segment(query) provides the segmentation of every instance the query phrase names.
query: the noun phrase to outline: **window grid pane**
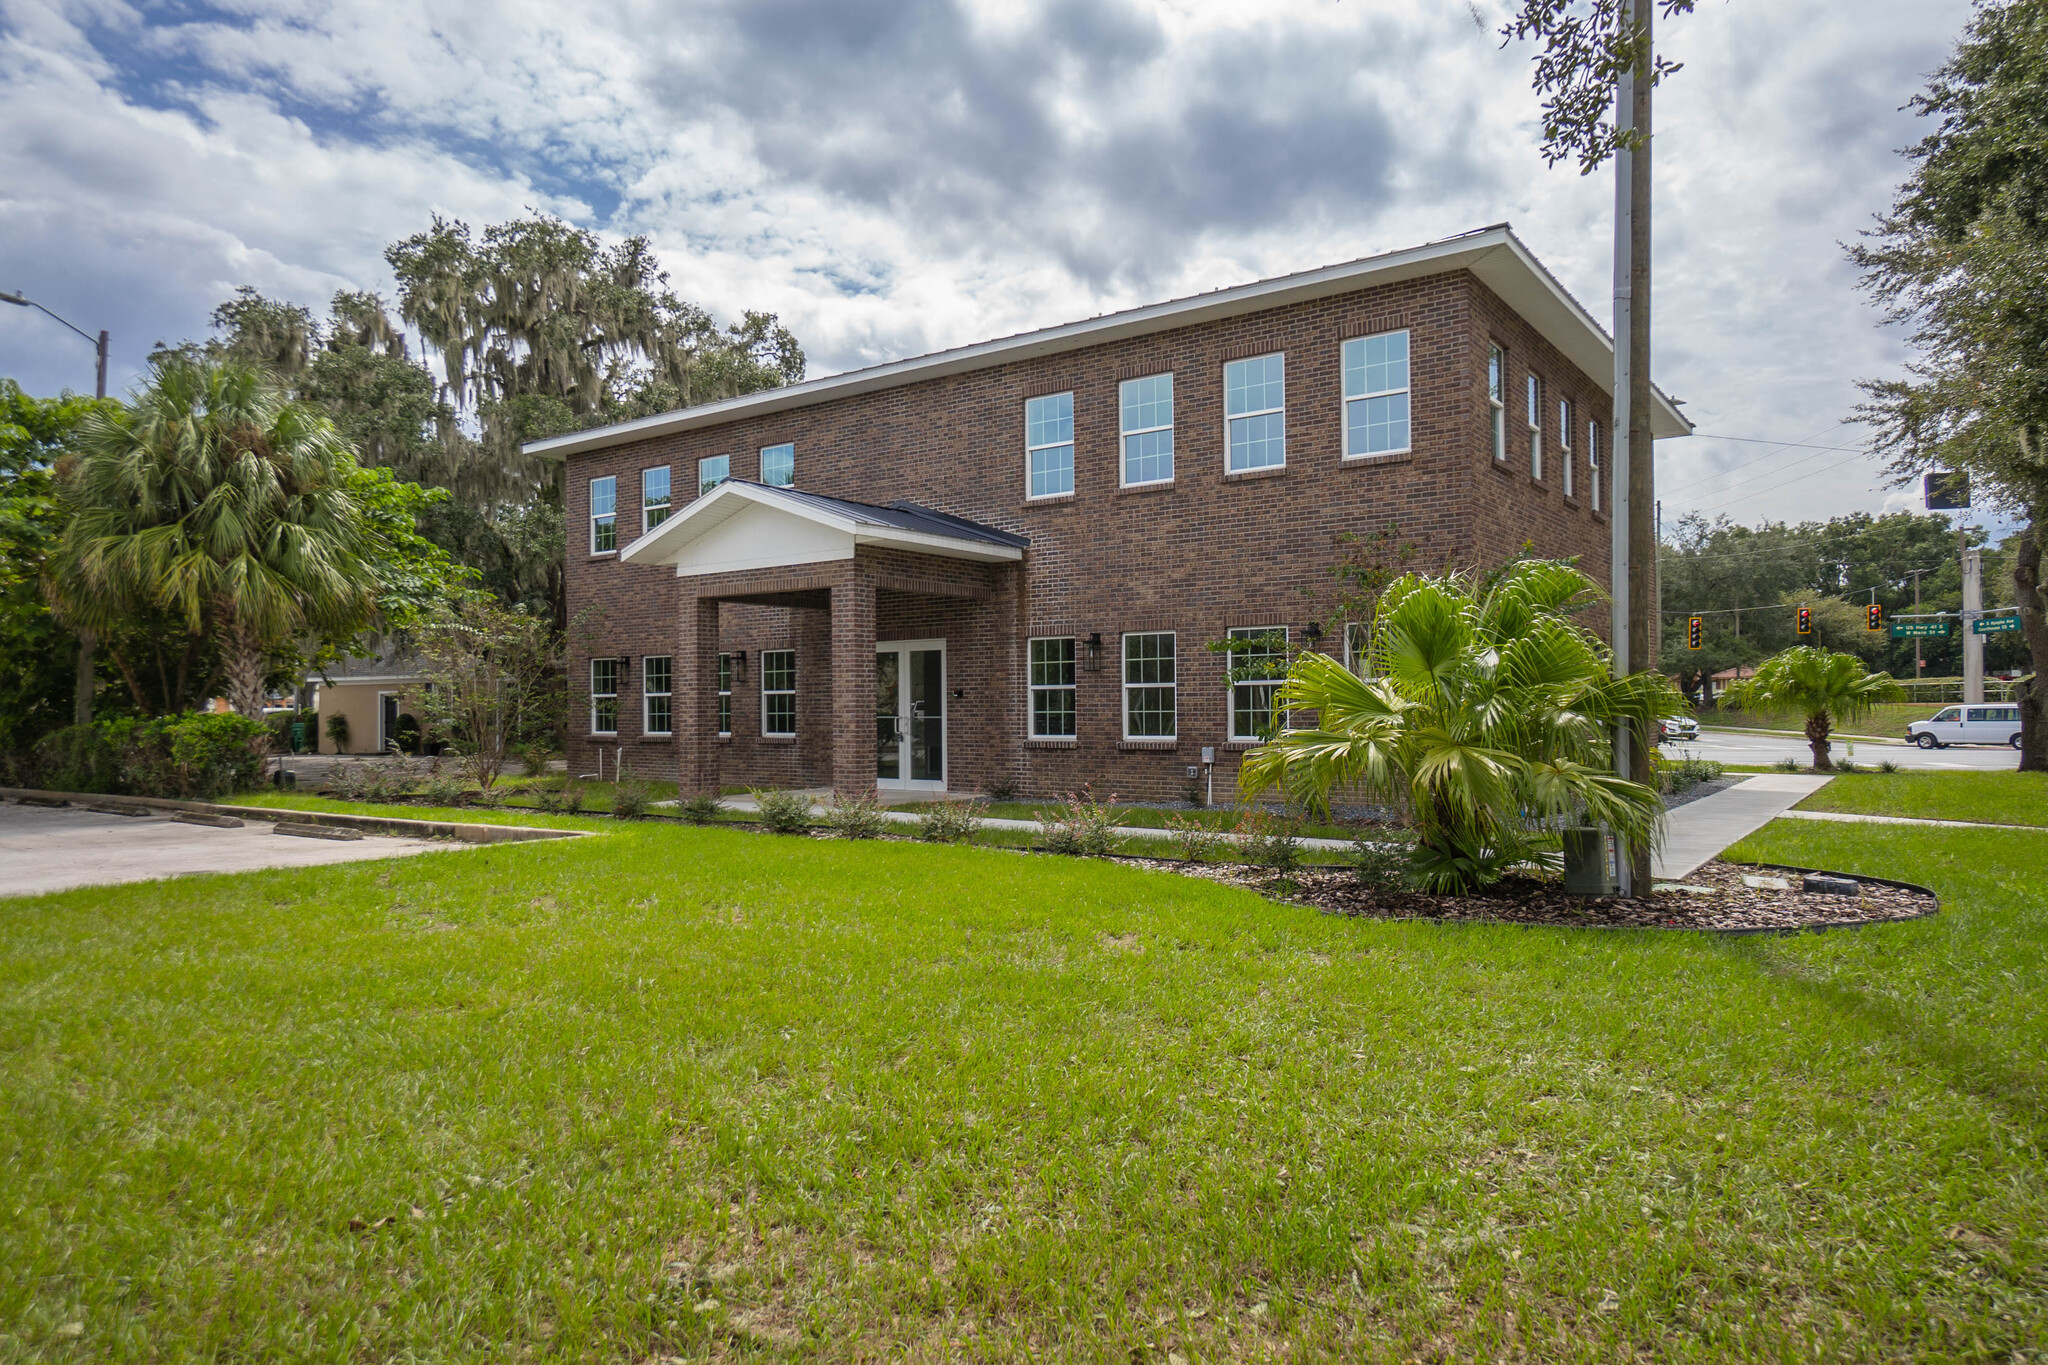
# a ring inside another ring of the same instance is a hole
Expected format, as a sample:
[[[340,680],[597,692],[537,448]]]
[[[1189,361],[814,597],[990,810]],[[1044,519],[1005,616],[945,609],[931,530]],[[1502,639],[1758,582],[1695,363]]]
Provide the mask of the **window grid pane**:
[[[791,650],[769,650],[761,653],[763,721],[762,727],[764,735],[779,736],[794,735],[796,727],[796,675],[795,652]]]
[[[1277,353],[1228,363],[1225,367],[1226,411],[1228,430],[1228,470],[1233,473],[1285,465],[1284,355]]]
[[[1029,688],[1031,736],[1035,738],[1067,738],[1076,735],[1076,641],[1070,637],[1033,639],[1029,641]]]
[[[1591,508],[1597,512],[1601,507],[1600,429],[1597,422],[1589,422],[1587,430],[1587,449],[1590,487],[1589,496]]]
[[[1267,679],[1248,679],[1232,683],[1231,695],[1231,738],[1236,741],[1265,739],[1272,732],[1279,678]],[[1230,640],[1254,642],[1244,648],[1233,648],[1229,655],[1233,673],[1257,669],[1272,671],[1285,668],[1287,631],[1285,627],[1232,628],[1228,633]]]
[[[1073,490],[1073,420],[1071,391],[1026,400],[1028,495],[1033,498],[1070,494]]]
[[[614,734],[617,730],[618,685],[620,660],[614,659],[591,659],[591,731],[598,734]]]
[[[667,656],[649,656],[643,659],[643,732],[650,734],[665,734],[671,731],[671,658]]]
[[[792,442],[763,448],[760,452],[761,482],[771,486],[792,486],[794,476],[794,447]]]
[[[592,480],[590,484],[591,510],[591,547],[593,554],[616,550],[616,476],[606,476]]]
[[[1559,436],[1559,453],[1561,465],[1563,492],[1566,497],[1573,497],[1575,490],[1575,465],[1570,445],[1570,434],[1573,428],[1571,406],[1569,399],[1560,399],[1557,404]]]
[[[730,478],[730,455],[715,456],[699,459],[699,495],[705,495]]]
[[[643,529],[652,529],[666,520],[671,509],[671,470],[667,465],[644,470],[642,475],[643,491]]]
[[[1125,731],[1128,738],[1172,738],[1176,736],[1175,633],[1160,632],[1124,636],[1125,708]]]
[[[720,653],[717,658],[717,730],[720,735],[729,736],[732,732],[732,700],[733,666],[732,656],[727,653]]]
[[[1342,348],[1346,427],[1344,454],[1349,457],[1401,452],[1410,447],[1409,332],[1400,331],[1346,341]]]
[[[1507,459],[1505,389],[1506,361],[1504,352],[1499,346],[1489,346],[1488,393],[1492,418],[1493,458],[1503,462]]]
[[[1166,374],[1125,381],[1120,386],[1121,431],[1124,457],[1123,482],[1127,485],[1172,481],[1174,476],[1173,453],[1173,405],[1172,374]]]

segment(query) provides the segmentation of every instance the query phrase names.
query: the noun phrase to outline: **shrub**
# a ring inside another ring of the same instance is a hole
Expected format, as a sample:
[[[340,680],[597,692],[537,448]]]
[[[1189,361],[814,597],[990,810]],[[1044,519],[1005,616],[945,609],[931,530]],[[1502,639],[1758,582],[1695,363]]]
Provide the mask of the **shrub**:
[[[325,723],[325,731],[337,754],[346,752],[349,746],[350,730],[347,714],[337,713],[328,717]]]
[[[388,763],[365,763],[362,799],[372,803],[387,802],[410,791],[412,784],[410,774]]]
[[[1083,856],[1106,856],[1114,850],[1116,842],[1116,822],[1113,807],[1115,793],[1105,802],[1096,801],[1089,785],[1085,783],[1078,793],[1068,793],[1063,806],[1053,811],[1033,812],[1043,826],[1042,847],[1051,852]]]
[[[543,777],[547,772],[548,766],[553,757],[552,746],[544,742],[533,742],[518,746],[517,755],[524,768],[525,775],[531,777]]]
[[[975,802],[955,803],[941,801],[922,812],[918,825],[918,836],[921,840],[940,842],[970,841],[980,827],[985,806]]]
[[[1661,763],[1658,769],[1658,790],[1667,795],[1682,794],[1703,783],[1717,780],[1724,775],[1724,768],[1720,763],[1688,756],[1675,762]]]
[[[879,802],[873,793],[864,793],[851,799],[836,799],[825,814],[825,824],[838,837],[855,840],[877,838],[884,832],[886,825]]]
[[[1777,772],[1795,773],[1800,770],[1797,760],[1788,757],[1776,761],[1772,766]]]
[[[332,795],[338,800],[361,800],[365,783],[364,765],[359,761],[348,761],[338,764],[331,770],[329,788]]]
[[[987,792],[990,799],[996,802],[1009,802],[1016,797],[1016,787],[1014,782],[1007,778],[996,778],[987,783]]]
[[[685,820],[692,825],[703,826],[711,824],[717,820],[720,807],[714,795],[700,792],[681,804],[680,812]]]
[[[1845,773],[1855,773],[1861,771],[1861,767],[1853,760],[1844,759],[1833,765],[1837,771]]]
[[[269,736],[267,726],[234,713],[193,712],[150,719],[120,718],[67,727],[44,737],[33,752],[36,780],[53,789],[97,793],[206,799],[256,787],[261,783],[265,759],[258,744]]]
[[[652,802],[653,792],[649,784],[636,778],[627,777],[617,780],[614,784],[611,806],[611,813],[615,818],[628,819],[638,818],[646,814]]]
[[[561,790],[562,807],[565,813],[577,813],[581,811],[586,797],[584,785],[580,780],[569,778],[562,783]]]
[[[811,822],[812,800],[806,793],[793,791],[757,791],[751,792],[759,806],[762,824],[773,833],[798,834],[807,832]]]
[[[1197,769],[1196,775],[1185,778],[1183,789],[1183,798],[1190,807],[1196,809],[1204,808],[1208,803],[1206,782]]]
[[[1361,882],[1375,890],[1391,891],[1405,888],[1409,882],[1413,845],[1393,831],[1382,829],[1369,829],[1359,833],[1352,843],[1351,853],[1356,874]]]
[[[537,784],[532,788],[537,809],[546,814],[559,814],[565,811],[565,795],[568,782],[545,782]]]
[[[428,778],[423,789],[427,801],[432,805],[450,807],[462,805],[467,794],[465,782],[452,774],[436,772]]]
[[[1280,880],[1289,880],[1300,867],[1299,825],[1292,817],[1263,810],[1253,810],[1240,819],[1236,829],[1245,860],[1251,864],[1267,868]]]
[[[1901,771],[1901,766],[1894,760],[1886,758],[1877,764],[1877,771],[1881,773],[1896,773]]]
[[[1225,841],[1221,833],[1195,816],[1170,812],[1165,818],[1166,827],[1170,831],[1172,843],[1184,862],[1202,861],[1215,853]]]

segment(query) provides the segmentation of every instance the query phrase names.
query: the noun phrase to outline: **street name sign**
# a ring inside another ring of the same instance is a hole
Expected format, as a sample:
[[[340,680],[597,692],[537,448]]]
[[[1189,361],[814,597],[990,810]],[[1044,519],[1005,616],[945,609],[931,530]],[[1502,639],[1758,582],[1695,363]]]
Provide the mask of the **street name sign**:
[[[1894,620],[1891,625],[1891,638],[1904,638],[1945,637],[1950,634],[1950,624],[1944,621],[1902,621]]]

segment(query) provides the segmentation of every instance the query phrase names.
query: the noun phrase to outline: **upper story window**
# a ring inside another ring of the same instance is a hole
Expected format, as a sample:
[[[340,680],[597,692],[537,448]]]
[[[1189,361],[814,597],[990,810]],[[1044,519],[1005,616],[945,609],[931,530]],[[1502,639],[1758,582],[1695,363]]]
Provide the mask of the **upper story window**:
[[[1489,347],[1488,378],[1488,392],[1491,427],[1492,454],[1495,460],[1504,463],[1507,459],[1505,404],[1507,361],[1504,350],[1496,344]]]
[[[1285,466],[1286,445],[1283,353],[1230,362],[1224,367],[1228,448],[1227,472],[1234,473]]]
[[[1122,451],[1122,481],[1125,486],[1170,482],[1174,479],[1173,376],[1169,373],[1124,381],[1119,385]]]
[[[1126,739],[1175,739],[1177,731],[1176,635],[1172,632],[1127,634],[1123,638],[1124,672],[1124,733]]]
[[[1232,628],[1229,632],[1231,669],[1240,679],[1232,683],[1230,699],[1230,738],[1234,741],[1254,741],[1269,738],[1275,729],[1275,704],[1286,662],[1287,629],[1283,627]]]
[[[783,443],[762,448],[760,452],[760,482],[770,486],[786,487],[794,484],[794,447],[792,443]]]
[[[762,650],[760,657],[762,710],[762,732],[764,736],[788,737],[796,734],[796,655],[794,649]]]
[[[1028,484],[1028,497],[1039,498],[1071,494],[1074,490],[1074,451],[1073,396],[1071,391],[1028,399],[1026,406]]]
[[[1542,423],[1542,388],[1540,379],[1532,373],[1527,378],[1527,420],[1529,432],[1530,470],[1531,477],[1540,480],[1543,476]]]
[[[730,455],[721,455],[698,460],[699,482],[699,496],[707,494],[730,478]]]
[[[1587,424],[1587,459],[1589,474],[1589,499],[1591,508],[1597,512],[1602,507],[1601,430],[1596,420]]]
[[[1406,452],[1410,447],[1409,333],[1405,330],[1345,341],[1342,350],[1343,389],[1345,426],[1343,455],[1347,458]]]
[[[672,698],[671,681],[672,656],[648,656],[643,659],[643,733],[650,735],[667,735],[671,733]]]
[[[1575,494],[1575,474],[1573,454],[1570,443],[1573,428],[1571,403],[1569,399],[1560,399],[1557,405],[1562,491],[1567,498]]]
[[[642,475],[643,489],[643,533],[660,525],[669,517],[672,508],[671,487],[671,470],[668,465],[644,470]]]
[[[1070,738],[1076,736],[1076,640],[1072,637],[1029,639],[1029,671],[1030,737],[1035,738]]]
[[[616,658],[593,658],[590,662],[590,729],[592,734],[611,735],[616,734],[618,717],[618,687],[621,661]]]
[[[616,505],[616,476],[605,476],[590,480],[590,549],[593,554],[609,553],[617,550]]]

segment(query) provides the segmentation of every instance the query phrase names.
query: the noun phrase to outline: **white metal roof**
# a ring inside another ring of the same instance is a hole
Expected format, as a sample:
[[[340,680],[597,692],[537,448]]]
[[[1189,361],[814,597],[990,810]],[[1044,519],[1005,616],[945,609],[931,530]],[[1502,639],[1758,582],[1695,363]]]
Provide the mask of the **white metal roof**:
[[[807,406],[838,399],[1357,290],[1457,270],[1469,270],[1605,391],[1611,393],[1614,348],[1610,336],[1540,263],[1505,223],[1417,247],[826,377],[526,444],[527,453],[561,456]],[[1653,433],[1659,438],[1690,435],[1692,425],[1659,389],[1653,409]]]

